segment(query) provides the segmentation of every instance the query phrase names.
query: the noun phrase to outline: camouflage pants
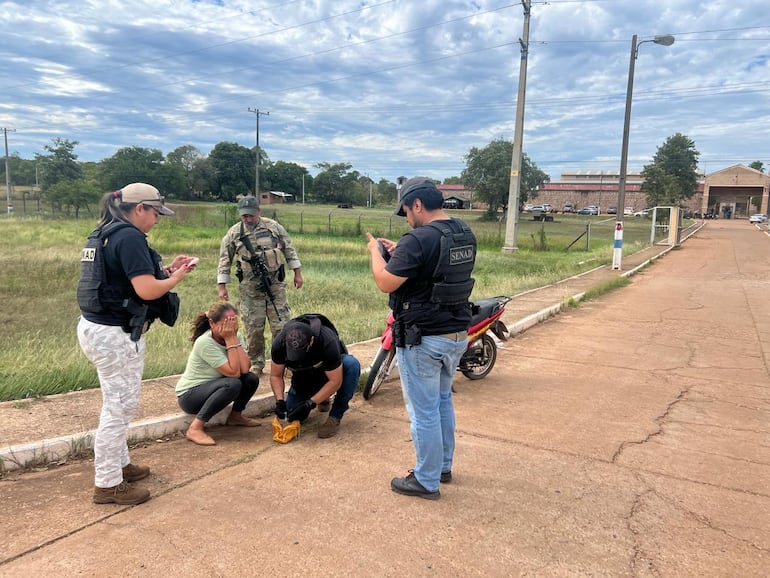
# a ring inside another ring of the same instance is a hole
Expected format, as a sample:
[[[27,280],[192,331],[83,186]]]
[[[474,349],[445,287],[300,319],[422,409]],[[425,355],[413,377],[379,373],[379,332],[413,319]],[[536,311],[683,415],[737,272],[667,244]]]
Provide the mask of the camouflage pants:
[[[137,343],[130,340],[130,336],[119,327],[96,324],[81,317],[77,329],[80,346],[86,356],[96,367],[103,399],[99,422],[94,441],[95,486],[108,489],[123,482],[122,468],[130,463],[127,441],[128,427],[138,410],[144,361],[145,345],[144,334]]]
[[[247,347],[251,365],[260,369],[265,366],[265,340],[264,333],[266,321],[269,321],[271,334],[274,338],[291,318],[291,312],[287,300],[285,283],[275,280],[271,286],[275,304],[275,309],[265,293],[259,289],[258,285],[252,281],[245,280],[239,285],[240,291],[240,297],[239,310],[245,324]]]

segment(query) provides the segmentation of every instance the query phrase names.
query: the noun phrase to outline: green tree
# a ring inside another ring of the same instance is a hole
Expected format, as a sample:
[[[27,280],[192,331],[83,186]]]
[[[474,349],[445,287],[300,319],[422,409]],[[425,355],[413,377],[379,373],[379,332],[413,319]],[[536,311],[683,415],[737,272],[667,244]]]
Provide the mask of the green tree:
[[[71,210],[74,210],[74,217],[78,218],[81,209],[86,209],[90,216],[94,216],[90,209],[90,205],[98,203],[102,195],[102,191],[96,181],[87,179],[78,179],[76,180],[62,180],[52,185],[49,189],[49,194],[57,200],[57,204],[69,215]]]
[[[19,157],[18,153],[12,153],[8,158],[8,164],[9,168],[11,185],[16,186],[32,186],[36,184],[36,162],[32,160],[23,159]],[[6,182],[5,169],[5,163],[0,161],[0,181],[4,186]]]
[[[651,165],[645,165],[641,173],[643,180],[641,191],[646,193],[648,206],[654,206],[664,204],[678,205],[684,200],[692,197],[697,190],[698,178],[698,159],[700,154],[696,149],[693,141],[681,133],[677,133],[667,139],[658,149]]]
[[[82,178],[82,168],[73,150],[80,142],[58,138],[52,139],[52,145],[45,145],[44,149],[48,154],[36,154],[38,169],[39,181],[43,194],[47,196],[52,186],[61,181],[76,180]],[[58,201],[53,197],[49,198],[55,205]]]
[[[395,183],[383,178],[376,184],[375,203],[378,205],[390,205],[394,207],[397,199],[397,188]]]
[[[278,161],[260,171],[260,181],[270,190],[280,191],[292,194],[294,200],[302,200],[303,177],[305,180],[305,185],[307,188],[307,178],[308,172],[306,168],[293,162]]]
[[[205,157],[198,148],[192,145],[184,145],[175,149],[166,155],[166,160],[170,165],[175,166],[183,177],[184,185],[184,190],[179,196],[179,198],[191,200],[196,198],[195,189],[195,171],[197,164]]]
[[[117,190],[126,185],[133,182],[142,182],[150,184],[159,189],[163,195],[171,197],[179,197],[184,195],[185,187],[184,176],[179,166],[171,163],[166,163],[161,150],[132,146],[119,149],[113,156],[101,161],[100,166],[100,183],[105,190]]]
[[[678,205],[678,200],[682,197],[679,183],[674,176],[666,172],[662,166],[655,165],[651,165],[645,168],[644,175],[644,181],[642,188],[647,194],[647,206],[651,207],[659,206]]]
[[[216,198],[227,201],[234,201],[238,195],[255,194],[255,159],[253,150],[236,143],[223,141],[217,144],[208,155],[216,178],[216,188],[212,191]]]
[[[462,174],[462,181],[466,187],[475,190],[475,198],[488,204],[488,209],[487,213],[489,217],[495,216],[499,208],[507,209],[509,196],[511,163],[513,151],[513,142],[500,139],[493,141],[484,148],[473,147],[466,156],[466,166]],[[542,171],[524,152],[522,156],[519,199],[522,204],[536,196],[538,187],[542,184],[549,181],[551,177]]]
[[[358,181],[360,174],[356,171],[351,171],[352,165],[347,163],[328,163],[324,162],[314,165],[321,170],[313,181],[313,198],[322,203],[340,203],[344,202],[361,204],[361,189]]]
[[[213,200],[219,197],[218,193],[219,187],[216,172],[210,157],[203,157],[196,162],[192,170],[190,177],[194,198],[201,200]]]
[[[458,176],[451,176],[453,177],[448,177],[444,179],[443,184],[447,185],[450,184],[463,184],[462,178]]]
[[[754,161],[748,165],[750,169],[751,168],[760,172],[764,172],[764,165],[762,161],[756,160],[758,161]]]

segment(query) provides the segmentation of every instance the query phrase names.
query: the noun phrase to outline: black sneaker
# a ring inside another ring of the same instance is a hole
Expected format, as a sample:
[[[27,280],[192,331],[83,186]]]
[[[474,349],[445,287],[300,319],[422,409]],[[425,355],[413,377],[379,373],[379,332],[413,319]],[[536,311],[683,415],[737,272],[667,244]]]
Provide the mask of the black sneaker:
[[[405,478],[393,478],[391,481],[391,489],[395,492],[403,495],[420,497],[425,499],[436,500],[440,498],[440,492],[436,491],[432,492],[427,490],[415,477],[413,471],[411,471]]]
[[[451,470],[446,472],[441,472],[440,479],[440,483],[451,483],[452,479],[452,475]]]

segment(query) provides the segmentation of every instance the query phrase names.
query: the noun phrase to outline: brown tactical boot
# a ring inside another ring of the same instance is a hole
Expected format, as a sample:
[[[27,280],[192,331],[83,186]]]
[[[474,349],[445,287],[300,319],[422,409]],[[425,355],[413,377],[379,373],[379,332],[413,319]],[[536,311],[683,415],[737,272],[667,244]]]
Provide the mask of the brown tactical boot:
[[[121,505],[135,505],[140,504],[146,501],[150,498],[150,490],[130,486],[124,481],[116,486],[109,488],[104,488],[94,487],[93,501],[97,504],[104,504],[113,503]]]
[[[336,418],[329,416],[324,424],[322,424],[318,431],[318,438],[329,438],[335,436],[337,433],[339,428],[340,420]]]
[[[150,468],[145,466],[139,466],[129,463],[128,465],[122,468],[123,477],[124,481],[129,483],[138,481],[145,478],[149,476],[150,472]]]

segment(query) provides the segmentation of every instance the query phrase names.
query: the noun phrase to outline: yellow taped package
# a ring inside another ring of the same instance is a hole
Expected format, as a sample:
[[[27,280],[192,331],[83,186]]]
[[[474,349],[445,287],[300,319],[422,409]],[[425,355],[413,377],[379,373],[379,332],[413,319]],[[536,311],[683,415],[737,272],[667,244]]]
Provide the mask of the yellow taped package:
[[[280,443],[287,443],[300,435],[300,422],[297,420],[289,423],[284,427],[278,417],[274,416],[272,423],[273,433],[273,440]]]

